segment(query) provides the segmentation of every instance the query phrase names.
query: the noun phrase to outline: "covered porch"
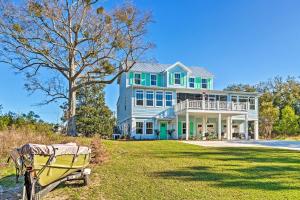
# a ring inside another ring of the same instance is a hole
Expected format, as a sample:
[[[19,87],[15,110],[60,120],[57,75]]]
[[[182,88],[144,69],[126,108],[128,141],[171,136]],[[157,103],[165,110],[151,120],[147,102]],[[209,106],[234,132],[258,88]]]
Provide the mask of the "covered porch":
[[[247,113],[226,112],[214,111],[184,111],[176,114],[176,131],[178,139],[191,140],[247,140],[251,139],[258,140],[258,120],[254,119],[249,119]]]

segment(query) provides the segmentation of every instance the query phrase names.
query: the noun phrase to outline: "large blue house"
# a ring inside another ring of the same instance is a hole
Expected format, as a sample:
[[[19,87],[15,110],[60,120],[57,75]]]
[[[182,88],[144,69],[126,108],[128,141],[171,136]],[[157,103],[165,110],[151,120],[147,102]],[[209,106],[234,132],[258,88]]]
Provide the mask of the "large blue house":
[[[206,140],[211,139],[223,140],[242,139],[258,139],[258,93],[228,91],[214,90],[214,75],[202,67],[188,67],[178,61],[174,64],[136,63],[129,72],[122,74],[118,81],[119,87],[119,97],[117,105],[117,124],[121,133],[135,139],[183,139],[187,140],[192,139]]]

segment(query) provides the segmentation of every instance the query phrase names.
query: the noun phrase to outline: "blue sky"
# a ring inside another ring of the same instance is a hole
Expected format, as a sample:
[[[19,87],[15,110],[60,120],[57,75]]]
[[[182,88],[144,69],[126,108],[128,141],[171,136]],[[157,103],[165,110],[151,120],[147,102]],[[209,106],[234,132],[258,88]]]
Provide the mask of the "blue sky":
[[[200,66],[204,67],[215,74],[215,89],[221,89],[232,83],[246,83],[253,84],[279,75],[284,77],[288,75],[299,76],[300,70],[300,1],[284,0],[238,0],[232,1],[218,0],[179,0],[175,1],[169,0],[141,0],[133,2],[141,9],[152,11],[155,22],[149,26],[148,39],[156,44],[156,48],[149,52],[148,57],[154,57],[159,63],[172,63],[179,61],[187,65]],[[57,103],[45,106],[33,106],[44,98],[41,94],[28,95],[24,88],[23,75],[17,75],[6,65],[0,64],[0,103],[4,108],[4,112],[10,110],[17,113],[33,110],[45,120],[58,123],[61,113]],[[116,105],[118,94],[118,87],[116,83],[106,87],[106,102],[112,110],[116,110]],[[104,6],[114,6],[124,1],[104,1]]]

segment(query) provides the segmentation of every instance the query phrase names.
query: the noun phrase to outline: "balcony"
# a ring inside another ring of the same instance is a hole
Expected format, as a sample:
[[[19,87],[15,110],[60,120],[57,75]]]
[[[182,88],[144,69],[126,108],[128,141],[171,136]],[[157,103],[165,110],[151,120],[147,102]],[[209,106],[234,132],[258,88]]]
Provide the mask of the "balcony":
[[[249,109],[248,102],[242,102],[222,101],[217,101],[197,100],[190,100],[186,100],[181,102],[175,105],[174,108],[175,112],[181,112],[187,110],[193,110],[198,111],[196,110],[203,111],[220,111],[229,112],[227,111],[236,112],[247,112]]]

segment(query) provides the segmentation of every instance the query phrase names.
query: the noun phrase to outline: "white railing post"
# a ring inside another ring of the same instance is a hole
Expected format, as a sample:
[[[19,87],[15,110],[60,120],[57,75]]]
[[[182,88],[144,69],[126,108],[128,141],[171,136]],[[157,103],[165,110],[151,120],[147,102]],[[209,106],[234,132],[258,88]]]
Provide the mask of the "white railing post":
[[[202,99],[202,108],[204,111],[205,107],[205,101],[206,100]]]
[[[186,99],[186,108],[188,111],[189,107],[189,101],[190,100]]]

